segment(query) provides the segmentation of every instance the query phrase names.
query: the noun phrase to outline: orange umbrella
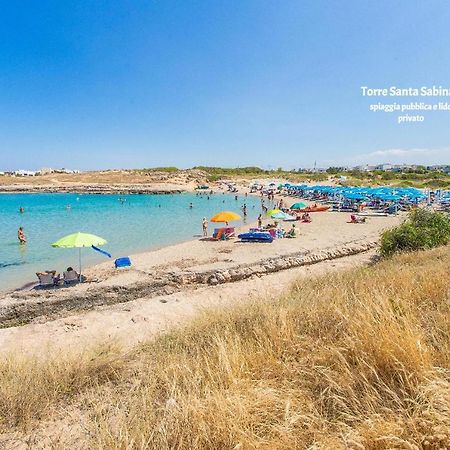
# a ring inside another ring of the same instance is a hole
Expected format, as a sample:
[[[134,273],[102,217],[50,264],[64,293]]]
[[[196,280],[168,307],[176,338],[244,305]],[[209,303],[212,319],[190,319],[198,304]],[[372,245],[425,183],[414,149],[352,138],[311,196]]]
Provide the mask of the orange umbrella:
[[[241,216],[233,212],[227,211],[223,211],[211,217],[211,222],[228,222],[238,220],[242,219],[241,218]]]

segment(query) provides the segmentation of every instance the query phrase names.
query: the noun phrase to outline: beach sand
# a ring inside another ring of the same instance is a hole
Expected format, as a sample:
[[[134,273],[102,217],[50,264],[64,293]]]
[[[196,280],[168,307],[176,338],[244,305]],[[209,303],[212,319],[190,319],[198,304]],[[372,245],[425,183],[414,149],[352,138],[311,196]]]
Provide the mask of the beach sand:
[[[295,222],[299,235],[296,239],[277,239],[272,244],[262,243],[241,243],[237,240],[223,241],[213,241],[195,240],[132,256],[133,267],[128,270],[115,270],[110,261],[90,268],[84,273],[91,282],[64,288],[11,293],[0,298],[0,309],[19,303],[25,312],[28,305],[41,305],[46,302],[70,303],[75,297],[78,306],[73,310],[63,310],[55,314],[45,314],[34,318],[24,325],[0,329],[0,350],[5,351],[22,351],[40,354],[76,349],[103,340],[114,340],[126,347],[132,346],[178,324],[182,324],[206,308],[221,307],[254,300],[267,295],[278,297],[299,277],[314,275],[355,265],[367,264],[374,255],[373,251],[307,266],[289,269],[259,277],[254,276],[244,280],[212,286],[205,285],[185,286],[175,290],[158,290],[156,295],[148,295],[144,286],[157,283],[169,274],[196,272],[227,268],[232,269],[244,264],[253,264],[267,258],[343,246],[356,241],[373,241],[379,238],[380,231],[398,224],[402,217],[372,217],[364,224],[349,224],[350,213],[312,213],[312,223],[306,224]],[[89,298],[101,299],[122,293],[121,303],[93,307],[89,303]],[[289,229],[292,223],[284,222],[284,228]]]

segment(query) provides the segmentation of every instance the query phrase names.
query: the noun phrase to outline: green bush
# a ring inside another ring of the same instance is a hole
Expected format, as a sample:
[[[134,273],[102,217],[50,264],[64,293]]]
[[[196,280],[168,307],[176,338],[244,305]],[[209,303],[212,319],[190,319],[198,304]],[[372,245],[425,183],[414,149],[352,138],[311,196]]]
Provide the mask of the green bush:
[[[447,244],[450,240],[450,217],[443,213],[428,211],[424,209],[418,209],[411,212],[406,221],[402,224],[394,228],[383,233],[381,239],[381,254],[384,256],[389,256],[399,252],[427,249]]]

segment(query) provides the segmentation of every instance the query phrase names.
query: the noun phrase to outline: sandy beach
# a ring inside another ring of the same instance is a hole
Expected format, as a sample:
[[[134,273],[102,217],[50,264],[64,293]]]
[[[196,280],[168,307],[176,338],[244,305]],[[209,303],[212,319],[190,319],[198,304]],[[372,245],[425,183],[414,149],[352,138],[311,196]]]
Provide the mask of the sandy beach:
[[[208,307],[220,307],[238,302],[252,301],[263,295],[279,296],[298,277],[340,269],[358,264],[367,264],[375,254],[373,250],[355,255],[323,261],[303,267],[289,268],[272,273],[252,275],[234,282],[210,283],[183,282],[194,274],[208,274],[218,270],[232,272],[243,268],[256,267],[266,260],[276,258],[280,261],[292,255],[312,254],[328,249],[337,249],[357,243],[372,242],[377,240],[381,231],[398,223],[401,216],[371,217],[365,224],[350,224],[348,213],[325,212],[312,214],[312,223],[297,223],[299,236],[294,239],[277,239],[272,244],[258,243],[241,243],[237,239],[226,241],[212,241],[197,239],[150,252],[132,255],[132,268],[125,270],[115,270],[111,261],[86,269],[87,282],[76,286],[8,293],[0,299],[0,318],[3,327],[0,331],[0,350],[5,351],[24,351],[38,354],[80,347],[90,342],[102,340],[115,340],[125,347],[134,345],[176,324],[182,323]],[[285,221],[284,228],[289,229],[290,223]]]

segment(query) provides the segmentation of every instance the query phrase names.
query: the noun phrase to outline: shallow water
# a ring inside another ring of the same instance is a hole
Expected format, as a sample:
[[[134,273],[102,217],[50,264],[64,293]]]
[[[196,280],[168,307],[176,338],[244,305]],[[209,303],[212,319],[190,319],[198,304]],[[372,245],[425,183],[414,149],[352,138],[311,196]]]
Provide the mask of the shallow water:
[[[68,266],[78,267],[78,249],[58,249],[51,247],[51,243],[64,236],[78,231],[91,233],[105,238],[108,242],[103,248],[115,258],[184,241],[200,235],[202,231],[201,223],[203,216],[209,218],[218,211],[229,210],[242,214],[240,209],[244,202],[247,203],[248,221],[255,220],[261,211],[259,198],[250,196],[246,198],[240,194],[236,202],[234,195],[218,193],[209,196],[187,193],[167,195],[121,195],[61,194],[0,194],[0,291],[16,288],[37,279],[34,272],[44,270],[56,270],[61,273]],[[82,249],[82,258],[84,266],[106,261],[107,258],[91,249]],[[18,226],[23,226],[27,241],[26,245],[19,245],[17,238]],[[25,208],[23,215],[18,211],[21,206]],[[216,225],[210,223],[210,231]],[[243,222],[235,222],[238,227]],[[192,201],[193,209],[188,207]]]

